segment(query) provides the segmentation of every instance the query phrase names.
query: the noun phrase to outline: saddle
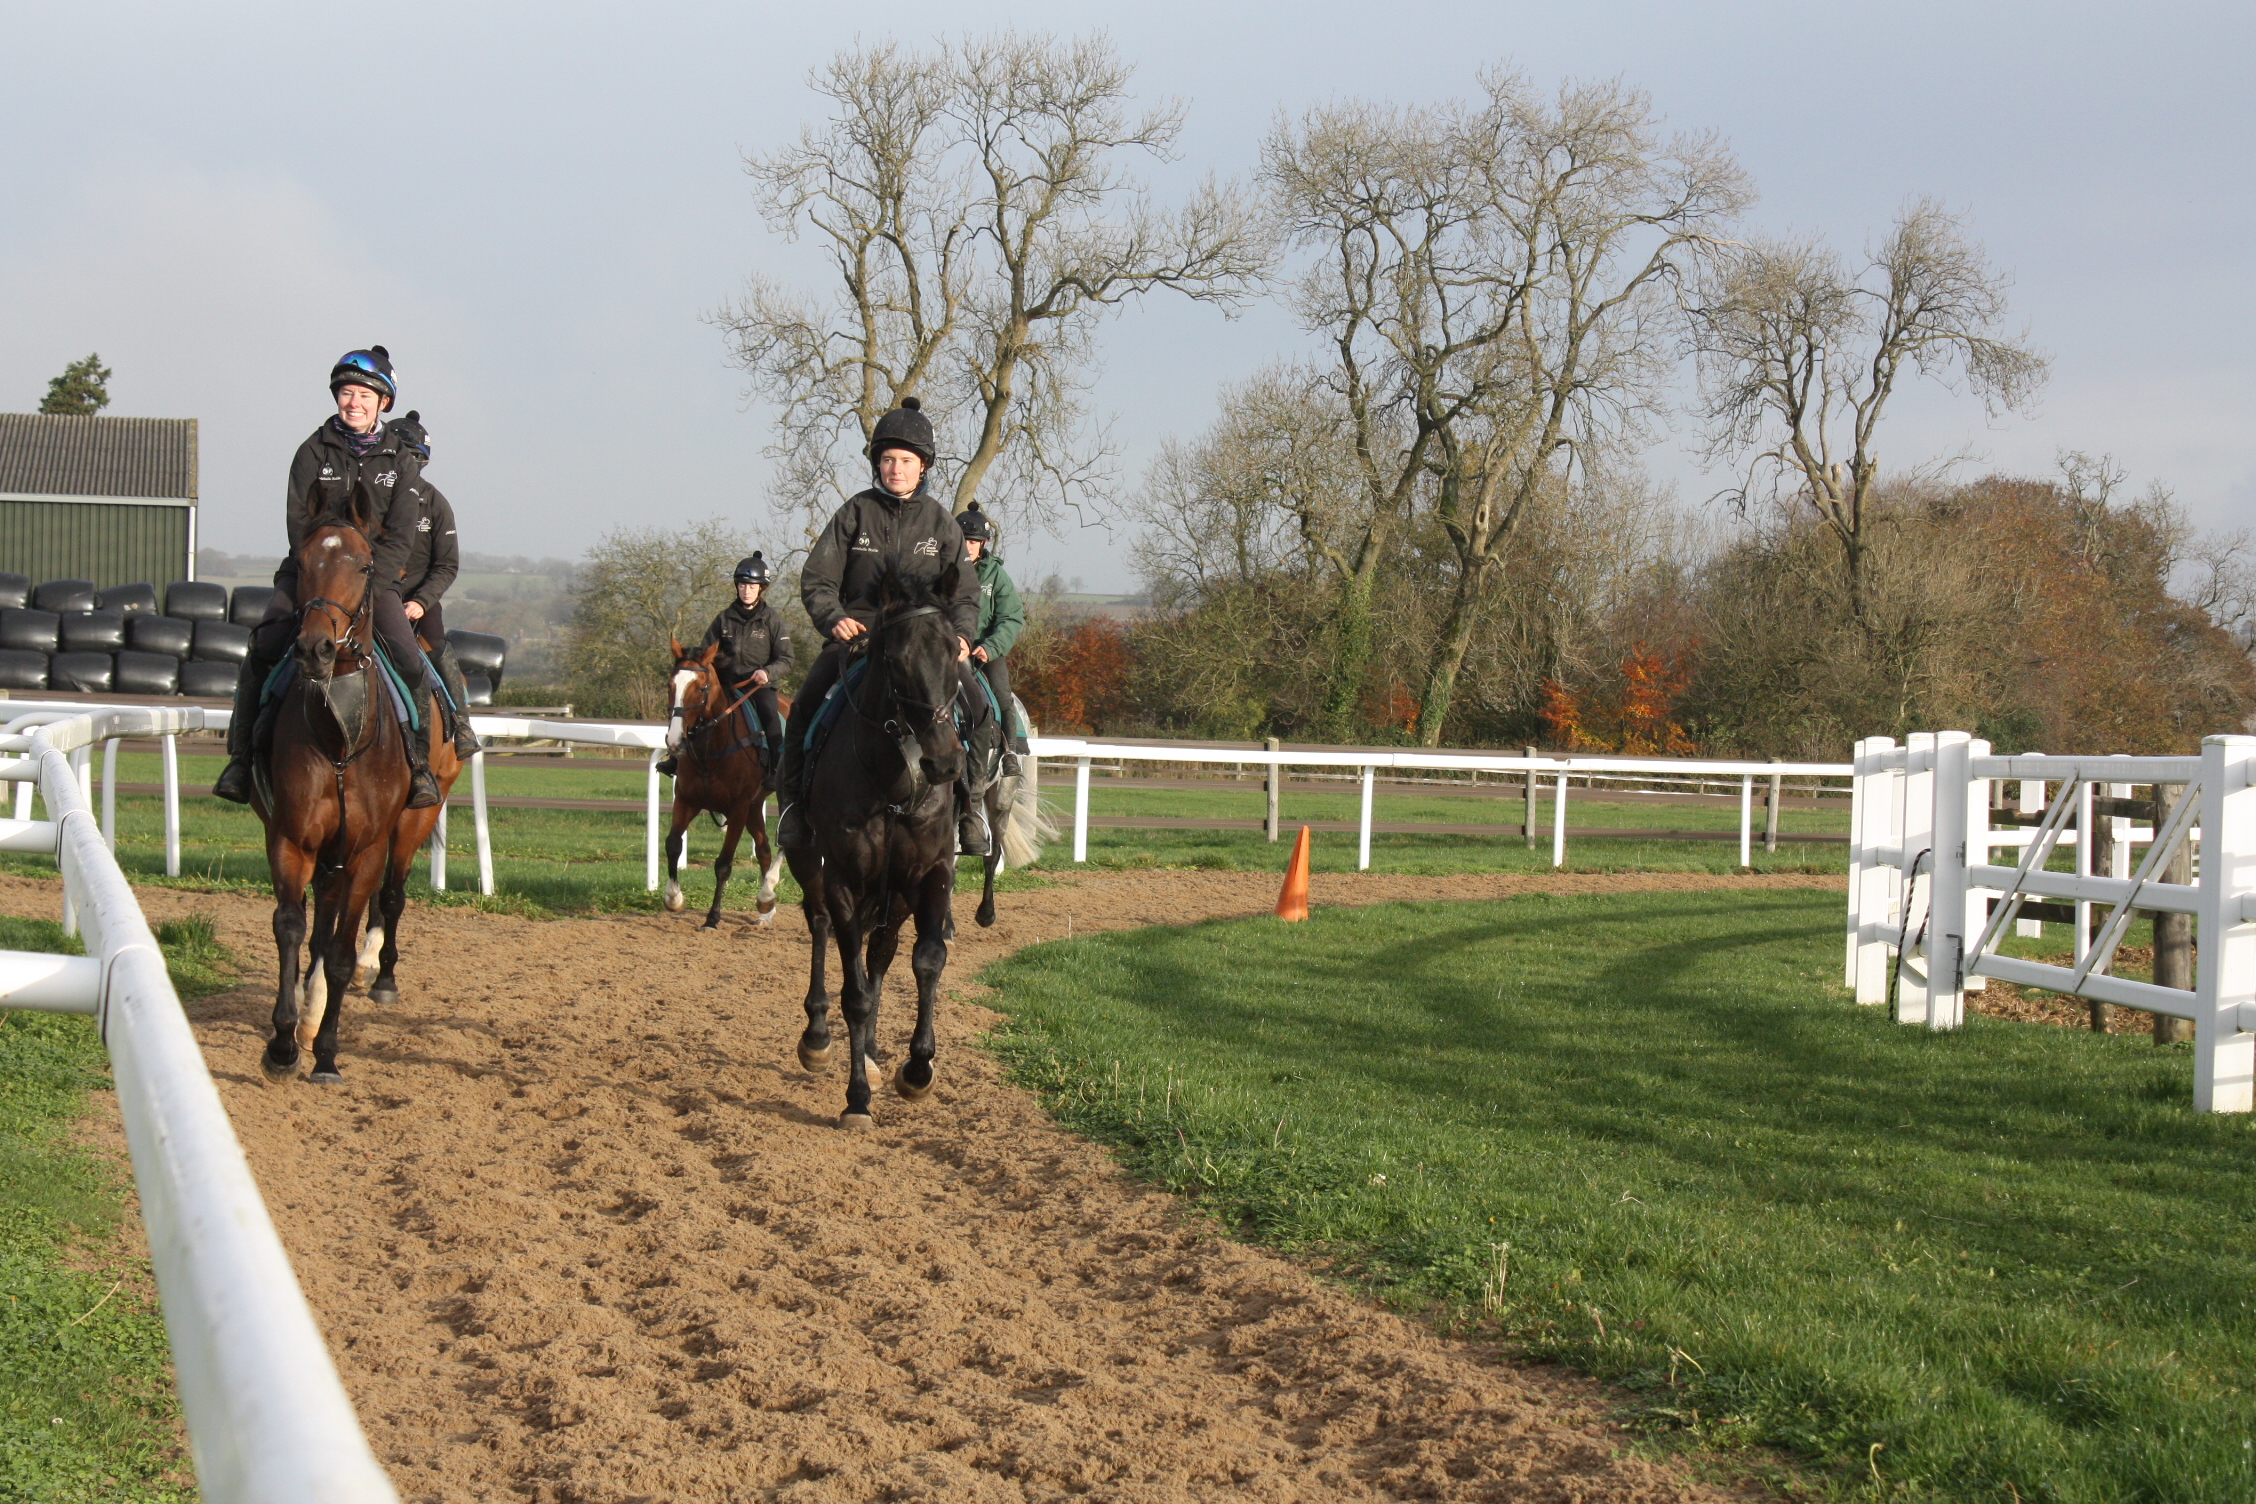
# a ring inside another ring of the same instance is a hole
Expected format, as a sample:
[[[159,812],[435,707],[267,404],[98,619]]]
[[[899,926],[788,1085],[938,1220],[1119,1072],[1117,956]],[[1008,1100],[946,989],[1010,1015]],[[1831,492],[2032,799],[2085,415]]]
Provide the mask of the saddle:
[[[1001,710],[984,675],[971,675],[979,686],[988,712],[983,717],[976,714],[959,684],[952,708],[955,725],[970,757],[974,791],[984,791],[999,776],[1003,743]],[[804,737],[805,761],[810,770],[816,765],[850,694],[866,675],[870,659],[858,656],[848,664],[809,720]]]
[[[364,702],[356,703],[372,681],[382,683],[397,722],[412,736],[424,733],[423,707],[409,694],[405,680],[379,640],[373,658],[374,674],[352,674],[331,680],[329,695],[339,714],[355,721],[366,711]],[[299,673],[295,655],[286,655],[276,664],[261,689],[259,720],[254,738],[254,758],[262,764],[270,747],[273,711]],[[427,675],[448,720],[447,730],[451,736],[454,719],[466,713],[464,707],[455,705],[442,677],[426,653],[422,654]]]

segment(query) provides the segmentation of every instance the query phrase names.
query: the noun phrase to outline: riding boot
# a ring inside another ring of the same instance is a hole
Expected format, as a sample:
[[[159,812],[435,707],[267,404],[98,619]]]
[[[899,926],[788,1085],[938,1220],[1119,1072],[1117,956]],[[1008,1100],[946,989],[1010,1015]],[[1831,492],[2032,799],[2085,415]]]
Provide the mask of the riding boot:
[[[655,764],[655,770],[661,774],[670,777],[678,776],[678,756],[674,753],[670,752]]]
[[[227,748],[230,759],[211,790],[216,797],[240,804],[248,804],[252,790],[252,761],[256,744],[256,729],[261,710],[261,694],[272,665],[261,663],[255,654],[246,657],[239,674],[227,737]]]
[[[405,807],[412,810],[428,809],[443,802],[443,794],[429,766],[427,732],[419,733],[411,727],[402,726],[407,759],[411,770],[410,794]]]
[[[990,854],[991,844],[983,802],[974,790],[968,773],[955,784],[959,809],[958,830],[958,851],[960,855],[986,856]]]
[[[452,707],[452,738],[457,759],[465,763],[480,750],[479,737],[470,724],[470,712],[465,681],[450,640],[442,638],[435,652],[430,655],[450,698]]]

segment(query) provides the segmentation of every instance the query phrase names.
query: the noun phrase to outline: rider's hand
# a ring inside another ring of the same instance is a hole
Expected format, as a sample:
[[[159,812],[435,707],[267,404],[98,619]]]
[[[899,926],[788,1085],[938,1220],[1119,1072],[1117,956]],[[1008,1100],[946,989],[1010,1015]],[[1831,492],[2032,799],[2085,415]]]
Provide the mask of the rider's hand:
[[[420,620],[424,614],[424,607],[418,602],[411,600],[404,604],[404,613],[410,621]]]
[[[990,654],[984,646],[979,646],[971,649],[971,656],[983,663],[990,661]]]
[[[831,635],[839,642],[847,642],[862,634],[867,628],[857,620],[847,617],[839,620],[832,629]]]
[[[763,668],[762,670],[756,670],[751,677],[751,682],[755,689],[766,686],[769,682],[769,676]]]
[[[970,652],[970,646],[967,640],[959,636],[959,651],[958,660],[960,664],[968,659]]]

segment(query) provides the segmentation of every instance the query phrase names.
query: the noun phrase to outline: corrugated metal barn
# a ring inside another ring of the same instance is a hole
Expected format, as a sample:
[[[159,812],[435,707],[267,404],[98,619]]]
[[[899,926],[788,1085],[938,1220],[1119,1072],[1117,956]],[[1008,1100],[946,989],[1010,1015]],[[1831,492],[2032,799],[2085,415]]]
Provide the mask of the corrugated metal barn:
[[[82,578],[100,589],[120,584],[193,579],[198,493],[198,420],[0,413],[0,570],[21,573],[33,581]]]

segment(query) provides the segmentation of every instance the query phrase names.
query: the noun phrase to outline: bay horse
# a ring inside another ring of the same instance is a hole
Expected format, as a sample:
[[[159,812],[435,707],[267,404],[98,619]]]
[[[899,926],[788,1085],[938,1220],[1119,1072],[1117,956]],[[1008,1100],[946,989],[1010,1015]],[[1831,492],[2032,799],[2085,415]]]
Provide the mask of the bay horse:
[[[800,1065],[813,1072],[832,1055],[825,950],[834,933],[842,972],[839,1002],[848,1030],[848,1084],[841,1128],[870,1126],[878,1007],[903,924],[913,915],[917,926],[910,964],[917,986],[917,1021],[907,1055],[891,1082],[900,1097],[914,1102],[929,1094],[936,1079],[935,1005],[953,931],[950,909],[956,881],[954,786],[966,754],[951,713],[958,691],[958,636],[944,604],[953,598],[957,566],[950,564],[934,585],[906,584],[889,574],[881,581],[878,619],[858,642],[859,675],[840,677],[838,709],[821,754],[804,772],[810,843],[784,853],[799,884],[811,942],[810,983],[804,1006],[809,1021],[796,1047]],[[1014,801],[1001,847],[1029,852],[1026,831],[1035,811]],[[990,892],[981,923],[993,918]]]
[[[686,829],[700,812],[716,812],[727,822],[722,846],[713,863],[714,895],[701,930],[717,930],[736,852],[746,826],[750,827],[761,872],[756,924],[772,925],[783,858],[771,850],[763,808],[768,791],[767,772],[752,735],[756,714],[748,702],[754,688],[748,683],[727,687],[715,665],[720,649],[718,642],[693,655],[672,639],[674,662],[670,724],[680,723],[672,748],[677,759],[671,826],[665,841],[666,871],[665,908],[674,913],[686,907],[678,876]],[[779,697],[779,709],[788,716],[789,699]]]
[[[338,1084],[337,1037],[344,992],[355,976],[359,933],[371,898],[383,886],[403,843],[409,858],[438,811],[406,811],[410,774],[401,727],[375,662],[373,538],[381,513],[365,487],[357,487],[345,510],[316,519],[298,549],[299,581],[298,634],[292,648],[296,672],[277,709],[270,753],[255,769],[253,807],[264,824],[275,905],[273,924],[279,963],[278,993],[261,1066],[275,1080],[291,1075],[306,1047],[313,1049],[313,1082]],[[433,751],[432,770],[444,789],[459,771],[449,747]],[[308,939],[304,897],[310,883],[315,901],[309,965],[300,979],[300,949]]]
[[[433,708],[424,728],[427,762],[441,790],[442,802],[423,810],[404,809],[394,831],[384,880],[368,922],[368,930],[357,960],[356,979],[375,973],[366,990],[371,1003],[396,1005],[401,999],[395,972],[399,956],[398,933],[406,905],[406,885],[415,859],[430,841],[462,766],[441,714]],[[469,706],[462,706],[457,713],[468,716]]]

